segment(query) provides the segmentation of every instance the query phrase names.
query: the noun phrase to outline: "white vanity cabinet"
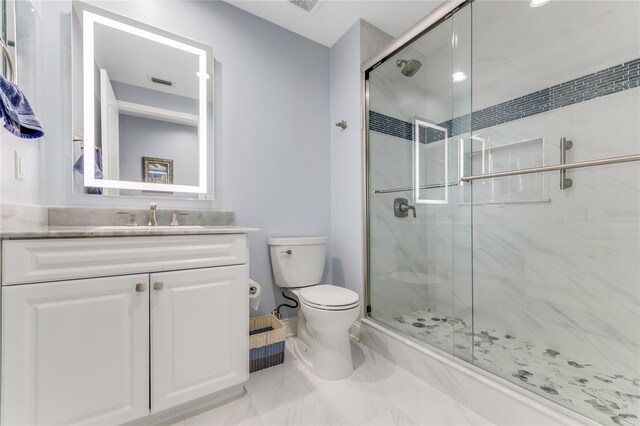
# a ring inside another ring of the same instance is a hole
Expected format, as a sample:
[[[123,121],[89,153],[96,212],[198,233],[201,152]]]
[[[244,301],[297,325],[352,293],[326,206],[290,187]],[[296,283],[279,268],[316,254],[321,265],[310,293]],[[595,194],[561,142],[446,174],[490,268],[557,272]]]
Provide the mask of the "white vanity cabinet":
[[[232,266],[151,274],[152,289],[151,294],[151,411],[157,412],[224,389],[248,379],[248,346],[237,344],[238,336],[248,339],[248,273],[246,265]]]
[[[248,252],[246,234],[224,235],[162,236],[26,240],[4,240],[2,248],[2,330],[1,412],[3,425],[84,424],[114,425],[161,416],[190,403],[238,386],[248,379]]]

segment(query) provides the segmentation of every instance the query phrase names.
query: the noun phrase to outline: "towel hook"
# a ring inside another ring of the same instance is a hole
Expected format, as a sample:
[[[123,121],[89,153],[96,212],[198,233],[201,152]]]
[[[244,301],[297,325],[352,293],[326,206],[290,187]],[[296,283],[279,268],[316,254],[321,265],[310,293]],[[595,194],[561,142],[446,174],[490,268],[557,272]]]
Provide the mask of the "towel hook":
[[[9,80],[14,83],[16,82],[15,79],[15,71],[13,61],[9,50],[5,42],[3,37],[0,35],[0,48],[2,49],[3,53],[7,60],[7,64],[9,69]]]

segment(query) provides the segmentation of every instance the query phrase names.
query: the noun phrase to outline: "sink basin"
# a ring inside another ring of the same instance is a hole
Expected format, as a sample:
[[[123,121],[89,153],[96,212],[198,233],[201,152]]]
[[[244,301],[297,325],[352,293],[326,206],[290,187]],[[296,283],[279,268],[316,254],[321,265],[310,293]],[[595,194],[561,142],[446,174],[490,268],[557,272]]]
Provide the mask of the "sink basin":
[[[174,226],[149,226],[141,225],[137,226],[116,225],[112,226],[98,226],[94,229],[101,230],[178,230],[180,229],[185,230],[189,230],[202,229],[206,227],[202,226],[196,226],[198,225],[190,226],[186,225]]]

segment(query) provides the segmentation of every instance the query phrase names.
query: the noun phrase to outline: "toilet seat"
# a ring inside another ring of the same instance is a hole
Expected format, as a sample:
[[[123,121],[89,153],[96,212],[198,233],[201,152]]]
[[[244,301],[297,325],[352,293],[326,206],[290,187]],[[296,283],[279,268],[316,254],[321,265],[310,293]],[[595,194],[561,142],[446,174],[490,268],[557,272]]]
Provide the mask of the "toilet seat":
[[[299,295],[300,301],[305,305],[312,308],[328,311],[339,311],[352,309],[359,306],[360,303],[358,294],[351,290],[333,285],[327,284],[322,285],[317,285],[299,289]]]

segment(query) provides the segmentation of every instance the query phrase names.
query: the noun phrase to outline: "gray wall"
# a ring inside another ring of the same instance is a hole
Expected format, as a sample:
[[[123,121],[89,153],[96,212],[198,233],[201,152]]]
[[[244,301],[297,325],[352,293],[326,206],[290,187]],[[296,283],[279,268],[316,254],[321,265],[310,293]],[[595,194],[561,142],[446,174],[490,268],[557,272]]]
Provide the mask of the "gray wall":
[[[39,2],[33,4],[27,0],[15,2],[16,22],[16,33],[15,38],[17,49],[16,67],[19,72],[18,77],[18,82],[43,126],[47,129],[48,118],[43,104],[50,89],[42,77],[45,73],[47,61],[42,41],[47,33],[49,24],[40,18],[42,10],[46,5]],[[42,184],[45,177],[41,170],[43,147],[49,134],[45,138],[32,140],[21,139],[17,137],[0,127],[0,203],[38,204],[42,202],[43,193]],[[22,158],[25,175],[23,180],[15,180],[14,152],[18,152]]]
[[[329,49],[222,2],[163,1],[159,2],[94,2],[99,6],[212,46],[215,58],[215,201],[162,200],[159,207],[180,209],[197,208],[231,209],[236,212],[237,223],[261,228],[261,232],[251,236],[251,277],[263,284],[261,314],[272,310],[277,292],[273,282],[266,240],[272,236],[330,235]],[[61,82],[51,87],[48,106],[58,118],[46,146],[48,180],[45,203],[61,205],[96,205],[143,206],[153,199],[126,197],[116,198],[71,194],[71,164],[71,71],[71,1],[45,2],[52,13],[46,19],[58,25],[50,32],[52,55],[48,80]]]
[[[119,100],[131,102],[191,114],[198,114],[199,112],[197,99],[176,95],[116,81],[110,80],[115,96]]]
[[[363,166],[361,109],[362,87],[360,67],[362,62],[381,48],[392,37],[363,20],[359,20],[330,48],[331,110],[331,166],[332,282],[346,287],[359,293],[364,302],[363,229],[364,210],[362,186]],[[349,123],[347,129],[336,128],[335,123],[344,119]],[[362,302],[363,311],[366,305]]]

